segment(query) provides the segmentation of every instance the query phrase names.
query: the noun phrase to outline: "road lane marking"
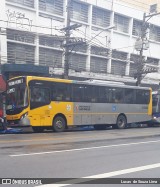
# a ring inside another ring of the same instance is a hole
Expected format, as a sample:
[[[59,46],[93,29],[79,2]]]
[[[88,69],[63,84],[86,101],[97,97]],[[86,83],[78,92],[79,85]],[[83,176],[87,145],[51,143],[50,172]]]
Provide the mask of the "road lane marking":
[[[99,174],[95,175],[88,176],[77,179],[62,181],[60,185],[60,183],[42,185],[36,186],[39,187],[61,187],[70,185],[90,181],[97,179],[106,178],[117,176],[125,174],[128,174],[141,171],[147,170],[151,169],[160,168],[160,163],[156,163],[156,164],[147,165],[138,167],[135,167],[127,169],[119,170],[106,173]],[[63,181],[63,185],[62,183]]]
[[[69,152],[82,151],[86,150],[99,149],[107,148],[116,147],[126,146],[135,145],[146,144],[155,143],[159,143],[160,141],[160,140],[157,140],[155,141],[139,142],[134,143],[122,144],[116,144],[104,146],[100,146],[83,148],[73,149],[63,150],[55,151],[43,152],[27,153],[18,154],[14,155],[9,155],[12,157],[28,156],[40,155],[47,154],[61,153],[65,152]]]

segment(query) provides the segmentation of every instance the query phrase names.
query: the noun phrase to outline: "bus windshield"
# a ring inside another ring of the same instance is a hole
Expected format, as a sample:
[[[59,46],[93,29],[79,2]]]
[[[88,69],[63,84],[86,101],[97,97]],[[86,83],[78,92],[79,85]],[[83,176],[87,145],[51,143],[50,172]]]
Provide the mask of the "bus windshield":
[[[27,89],[28,90],[26,86],[24,85],[26,84],[21,84],[17,85],[13,87],[9,87],[7,91],[6,109],[9,110],[13,110],[17,108],[23,108],[27,106],[28,104],[28,93]]]

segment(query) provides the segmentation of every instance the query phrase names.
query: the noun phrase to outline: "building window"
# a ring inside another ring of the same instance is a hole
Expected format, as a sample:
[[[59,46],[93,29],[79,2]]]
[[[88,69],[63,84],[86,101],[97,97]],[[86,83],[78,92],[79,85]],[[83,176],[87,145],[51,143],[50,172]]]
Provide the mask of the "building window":
[[[58,38],[57,36],[57,38],[44,36],[39,36],[39,44],[45,46],[53,47],[56,48],[60,48],[62,44],[63,40]]]
[[[106,59],[94,57],[91,57],[91,60],[90,71],[96,73],[107,73],[107,64],[108,60]]]
[[[82,44],[79,44],[75,45],[69,46],[69,50],[76,52],[86,53],[87,49],[87,46]]]
[[[39,9],[42,11],[48,12],[53,14],[57,14],[58,15],[63,16],[63,10],[64,12],[63,7],[63,0],[39,0]]]
[[[126,63],[119,61],[112,60],[111,67],[111,72],[112,74],[124,76],[125,74],[126,67]]]
[[[129,31],[129,18],[123,16],[117,15],[115,13],[114,17],[114,21],[115,27],[114,29],[121,32],[128,33]]]
[[[72,1],[71,6],[71,18],[76,20],[88,23],[88,6],[84,4]]]
[[[105,10],[94,7],[93,6],[92,24],[97,25],[103,27],[108,27],[110,24],[110,12]]]
[[[159,64],[159,59],[148,57],[146,61],[146,63],[153,65],[154,65],[158,66]]]
[[[25,64],[34,64],[35,60],[35,47],[21,44],[17,44],[8,42],[7,45],[7,57],[8,63]]]
[[[129,76],[131,77],[135,77],[135,75],[137,72],[137,64],[133,63],[130,63],[130,67]]]
[[[34,0],[6,0],[9,2],[18,4],[32,8],[34,8]]]
[[[131,61],[135,63],[138,63],[140,60],[140,55],[132,54],[131,53],[130,60]]]
[[[160,42],[160,27],[157,27],[153,25],[151,25],[150,30],[149,38],[152,40]]]
[[[135,20],[133,20],[133,24],[132,35],[137,36],[141,36],[142,22]]]
[[[83,71],[87,70],[86,69],[86,56],[82,55],[75,54],[71,54],[69,58],[69,65],[70,69],[72,69],[78,72]]]
[[[112,54],[112,58],[118,60],[127,60],[127,53],[122,52],[118,51],[114,51],[113,49]]]
[[[39,51],[39,63],[40,65],[49,66],[57,68],[61,68],[62,66],[62,52],[60,51],[58,51],[50,49],[40,48]]]
[[[35,35],[29,32],[24,31],[20,31],[16,30],[7,29],[7,39],[17,41],[26,43],[30,43],[34,44],[35,42]]]
[[[109,49],[101,47],[93,46],[91,46],[91,54],[97,55],[101,56],[108,57],[109,53]]]

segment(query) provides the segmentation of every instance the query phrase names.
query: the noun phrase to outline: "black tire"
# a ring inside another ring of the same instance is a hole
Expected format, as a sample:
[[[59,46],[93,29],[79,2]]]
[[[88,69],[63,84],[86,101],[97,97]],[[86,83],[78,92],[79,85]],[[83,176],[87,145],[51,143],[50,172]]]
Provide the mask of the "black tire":
[[[125,116],[123,115],[119,115],[117,119],[116,126],[116,128],[121,129],[123,129],[127,127],[127,120]]]
[[[43,127],[34,127],[36,126],[32,127],[33,131],[36,133],[41,133],[45,130],[44,129]]]
[[[56,132],[61,132],[65,131],[66,127],[66,122],[64,118],[60,116],[58,116],[54,119],[53,124],[53,131]]]
[[[94,129],[97,130],[105,130],[106,129],[106,125],[94,125]]]

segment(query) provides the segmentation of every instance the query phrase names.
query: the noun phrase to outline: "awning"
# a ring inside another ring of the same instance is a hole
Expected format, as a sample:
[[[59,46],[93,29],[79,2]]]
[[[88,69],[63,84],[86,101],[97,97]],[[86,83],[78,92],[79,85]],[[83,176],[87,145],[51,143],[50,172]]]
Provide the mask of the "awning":
[[[0,92],[4,92],[6,89],[6,84],[1,74],[0,77]]]

